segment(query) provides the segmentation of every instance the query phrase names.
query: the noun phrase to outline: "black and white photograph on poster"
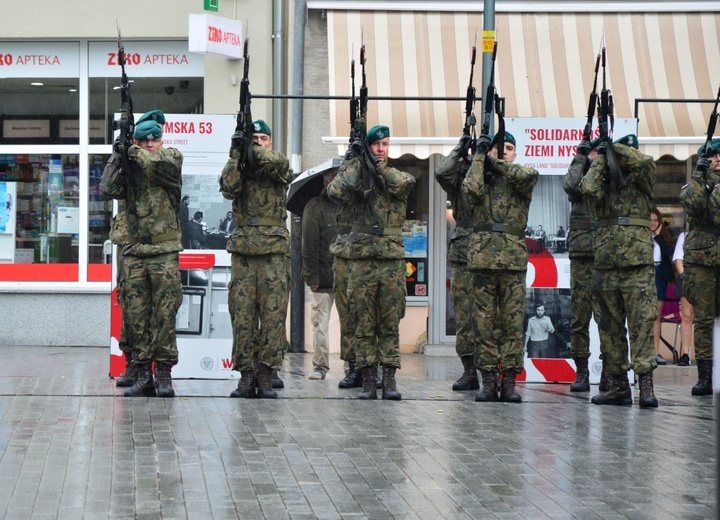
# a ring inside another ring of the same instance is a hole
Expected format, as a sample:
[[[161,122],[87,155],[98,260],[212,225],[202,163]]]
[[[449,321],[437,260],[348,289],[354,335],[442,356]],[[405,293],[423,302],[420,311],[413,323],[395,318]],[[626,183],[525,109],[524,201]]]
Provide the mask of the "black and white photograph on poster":
[[[570,290],[555,288],[540,289],[536,288],[528,288],[526,292],[526,312],[523,342],[525,356],[529,358],[570,358],[570,329],[572,317],[570,305]]]
[[[185,250],[209,249],[214,250],[224,250],[234,225],[229,224],[228,220],[233,223],[231,201],[224,198],[219,191],[217,177],[209,175],[184,175],[181,203],[179,215],[182,234],[182,243]]]
[[[530,206],[528,216],[528,224],[524,234],[529,255],[549,253],[554,256],[567,257],[567,249],[566,240],[570,211],[570,205],[567,196],[563,190],[563,176],[555,175],[541,175],[533,191],[533,199]]]

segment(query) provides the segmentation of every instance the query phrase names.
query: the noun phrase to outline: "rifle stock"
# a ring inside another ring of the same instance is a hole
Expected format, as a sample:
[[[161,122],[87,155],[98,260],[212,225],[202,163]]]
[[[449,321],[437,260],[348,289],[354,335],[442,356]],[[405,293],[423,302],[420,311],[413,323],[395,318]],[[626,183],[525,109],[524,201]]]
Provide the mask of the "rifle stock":
[[[483,99],[484,105],[483,124],[482,122],[481,133],[483,135],[489,135],[493,111],[493,105],[496,95],[496,91],[494,81],[495,66],[497,53],[497,41],[495,41],[493,49],[492,64],[490,78],[487,86],[485,98]]]
[[[593,89],[589,96],[587,115],[587,122],[584,131],[584,139],[590,142],[592,134],[592,122],[595,114],[595,110],[598,102],[597,89],[597,82],[601,58],[601,54],[597,53],[594,76]]]
[[[606,49],[603,45],[601,52],[601,57],[603,76],[603,83],[600,98],[600,109],[598,115],[600,137],[606,144],[606,164],[604,177],[614,191],[624,188],[625,184],[623,176],[613,149],[614,105],[611,92],[607,87],[606,74],[607,65],[606,58]]]

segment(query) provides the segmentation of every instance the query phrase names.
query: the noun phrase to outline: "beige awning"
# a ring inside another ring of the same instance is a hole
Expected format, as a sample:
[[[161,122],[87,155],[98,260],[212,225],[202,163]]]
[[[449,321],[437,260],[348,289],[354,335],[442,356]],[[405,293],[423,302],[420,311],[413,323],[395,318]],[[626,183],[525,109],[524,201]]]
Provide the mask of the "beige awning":
[[[706,99],[715,97],[720,81],[720,13],[496,13],[497,51],[496,82],[500,95],[506,98],[506,117],[582,117],[587,111],[587,97],[592,86],[594,62],[604,31],[608,58],[608,83],[614,94],[616,117],[634,117],[636,98]],[[469,60],[476,31],[480,52],[483,26],[482,13],[328,11],[328,32],[330,95],[350,94],[350,59],[356,59],[356,90],[360,87],[359,50],[364,39],[367,59],[367,82],[370,96],[427,97],[464,97],[469,75]],[[404,144],[390,147],[393,158],[408,152],[422,158],[434,153],[447,153],[451,144],[428,144],[428,140],[450,138],[453,143],[462,132],[464,103],[460,101],[376,101],[369,102],[368,125],[389,124],[394,137],[403,137]],[[639,108],[639,139],[646,152],[657,158],[668,154],[682,160],[694,154],[705,133],[712,105],[695,103],[642,103]],[[337,101],[330,103],[332,136],[347,137],[349,130],[349,103]],[[474,83],[481,97],[482,55],[478,52]],[[481,107],[478,102],[476,112],[479,122]]]

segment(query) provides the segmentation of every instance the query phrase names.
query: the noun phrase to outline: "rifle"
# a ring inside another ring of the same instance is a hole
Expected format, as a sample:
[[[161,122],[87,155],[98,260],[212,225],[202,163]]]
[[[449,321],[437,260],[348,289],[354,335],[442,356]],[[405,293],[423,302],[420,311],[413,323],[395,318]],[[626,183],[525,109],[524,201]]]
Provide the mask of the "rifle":
[[[382,191],[382,184],[379,179],[377,171],[374,164],[370,161],[368,155],[369,149],[366,142],[367,126],[367,116],[368,90],[366,81],[365,56],[365,45],[362,43],[360,51],[360,59],[362,83],[360,88],[359,107],[359,116],[356,121],[355,135],[360,141],[363,152],[363,160],[364,164],[363,173],[363,195],[366,201],[371,195],[376,187],[378,191]]]
[[[592,124],[595,113],[595,110],[598,103],[597,86],[597,81],[601,58],[601,53],[598,53],[596,60],[594,77],[593,88],[589,96],[587,115],[587,122],[584,129],[583,138],[589,142],[592,136]]]
[[[251,95],[249,87],[249,68],[250,64],[249,47],[249,37],[244,40],[243,57],[244,62],[243,69],[243,77],[241,82],[239,102],[239,110],[236,121],[236,132],[242,131],[245,135],[244,150],[244,163],[251,175],[257,171],[257,166],[252,153],[253,139],[253,125],[251,111]]]
[[[614,152],[612,139],[613,135],[614,121],[614,104],[611,92],[607,87],[606,78],[606,48],[603,41],[601,52],[602,78],[603,83],[600,98],[600,105],[598,113],[598,118],[601,142],[603,141],[607,144],[606,153],[607,160],[604,177],[614,191],[624,188],[625,183]]]
[[[359,101],[356,95],[355,86],[355,60],[351,59],[351,88],[350,111],[350,122],[351,128],[349,141],[351,145],[356,139],[362,139],[358,135],[359,125],[360,127],[359,116]]]
[[[481,129],[481,135],[489,135],[493,111],[493,101],[497,95],[494,82],[495,67],[497,52],[497,40],[494,44],[491,71],[490,78],[487,86],[486,95],[484,99],[484,110],[483,121]]]
[[[118,32],[118,62],[121,67],[121,87],[120,89],[121,97],[120,120],[113,123],[113,130],[120,130],[120,137],[123,143],[124,149],[122,155],[122,165],[121,170],[126,174],[126,180],[130,180],[130,186],[136,188],[140,186],[140,172],[136,165],[130,162],[128,155],[128,149],[133,143],[133,135],[135,128],[135,124],[132,99],[130,95],[130,83],[125,70],[126,58],[122,41],[121,32],[118,24],[117,28]]]
[[[708,124],[707,135],[706,143],[705,144],[702,157],[707,158],[710,156],[709,152],[712,139],[715,132],[718,116],[718,106],[720,103],[720,88],[719,86],[715,102],[714,108],[710,116]]]
[[[471,67],[468,87],[466,92],[465,115],[466,115],[464,128],[463,129],[463,135],[468,135],[472,137],[470,148],[473,156],[476,150],[476,118],[474,114],[474,107],[476,99],[476,90],[473,84],[473,77],[476,58],[476,50],[477,34],[476,32],[475,42],[472,48],[471,63]]]

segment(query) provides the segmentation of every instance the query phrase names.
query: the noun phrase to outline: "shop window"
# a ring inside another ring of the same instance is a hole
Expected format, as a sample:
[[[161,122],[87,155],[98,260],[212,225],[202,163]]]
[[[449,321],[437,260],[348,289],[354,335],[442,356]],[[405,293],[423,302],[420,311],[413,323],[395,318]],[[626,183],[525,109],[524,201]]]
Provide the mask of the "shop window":
[[[130,93],[136,114],[141,114],[149,110],[157,109],[169,114],[190,114],[203,112],[203,78],[130,77]],[[118,66],[118,76],[110,78],[90,78],[89,85],[90,144],[110,144],[113,140],[113,123],[115,116],[120,110],[121,102],[119,68]]]
[[[391,164],[396,168],[411,174],[416,180],[416,184],[408,198],[406,218],[403,228],[403,236],[405,251],[407,293],[409,297],[428,297],[428,229],[429,207],[429,184],[428,159],[418,159],[412,156],[405,155],[400,158],[390,160]]]
[[[0,182],[0,191],[4,195],[5,207],[3,222],[0,226],[2,261],[13,263],[78,263],[79,208],[79,177],[78,156],[71,154],[54,155],[44,154],[0,154],[0,178],[17,180]]]
[[[0,83],[0,120],[2,121],[0,143],[6,145],[79,144],[79,99],[77,78],[1,78]]]

